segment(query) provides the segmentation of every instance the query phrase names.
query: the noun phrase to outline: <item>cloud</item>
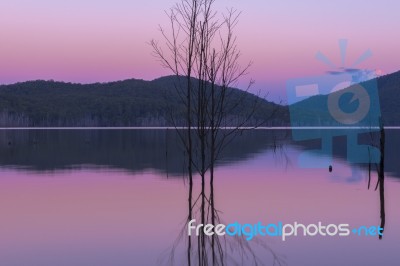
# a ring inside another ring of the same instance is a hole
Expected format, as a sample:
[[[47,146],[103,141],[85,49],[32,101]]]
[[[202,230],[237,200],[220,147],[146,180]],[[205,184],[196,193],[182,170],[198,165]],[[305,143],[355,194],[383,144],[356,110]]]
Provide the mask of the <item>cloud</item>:
[[[354,73],[360,71],[361,71],[361,69],[349,68],[344,68],[343,71],[347,73]]]
[[[383,74],[381,70],[358,69],[355,68],[340,68],[339,70],[333,71],[326,71],[326,74],[331,75],[349,74],[352,78],[352,83],[360,83],[380,76]]]
[[[334,75],[339,75],[344,73],[340,71],[339,71],[326,71],[327,74]]]

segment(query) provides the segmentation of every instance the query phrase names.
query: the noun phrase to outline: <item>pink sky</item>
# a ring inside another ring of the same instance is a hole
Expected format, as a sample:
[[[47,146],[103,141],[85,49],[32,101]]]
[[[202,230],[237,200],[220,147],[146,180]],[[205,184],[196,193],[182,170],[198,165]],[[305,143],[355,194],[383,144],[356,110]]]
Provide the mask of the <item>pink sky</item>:
[[[99,81],[103,82],[131,78],[151,79],[170,73],[163,69],[151,54],[151,47],[147,44],[152,38],[161,39],[157,29],[159,24],[168,26],[164,11],[174,4],[175,0],[153,0],[139,1],[117,0],[72,0],[68,1],[54,0],[1,0],[0,5],[0,84],[5,84],[35,79],[49,79],[87,83]],[[385,73],[397,71],[400,57],[400,38],[396,34],[400,21],[398,14],[400,3],[394,0],[374,1],[312,1],[275,1],[253,0],[246,1],[232,0],[217,0],[216,8],[223,11],[225,7],[234,7],[243,12],[237,30],[243,63],[254,61],[248,77],[256,80],[255,90],[270,91],[273,99],[284,98],[285,80],[289,78],[321,74],[331,69],[315,59],[316,52],[321,51],[340,66],[340,53],[337,39],[348,39],[347,66],[366,50],[370,48],[374,55],[358,67],[373,69],[380,69]]]

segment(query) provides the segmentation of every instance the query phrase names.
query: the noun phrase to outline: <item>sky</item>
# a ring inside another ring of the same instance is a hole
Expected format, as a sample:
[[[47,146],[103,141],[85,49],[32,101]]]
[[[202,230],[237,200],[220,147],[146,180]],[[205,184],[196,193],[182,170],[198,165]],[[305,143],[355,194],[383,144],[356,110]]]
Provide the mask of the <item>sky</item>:
[[[63,0],[0,0],[0,84],[7,84],[29,80],[44,79],[84,83],[112,81],[133,78],[150,80],[171,73],[162,67],[153,55],[149,43],[151,39],[162,40],[158,25],[168,27],[168,21],[164,12],[179,0]],[[242,65],[253,62],[248,74],[239,82],[238,87],[243,89],[250,79],[256,80],[252,91],[261,91],[262,96],[268,93],[270,100],[285,102],[285,86],[287,79],[321,75],[329,71],[337,71],[339,67],[351,68],[353,63],[368,49],[373,55],[356,67],[376,71],[383,74],[399,71],[400,48],[400,37],[397,33],[400,22],[400,2],[395,0],[339,0],[335,1],[307,0],[302,1],[292,0],[280,1],[258,0],[217,0],[215,9],[223,12],[230,6],[242,12],[236,33],[242,56],[240,60]],[[343,65],[338,42],[341,38],[347,40],[346,58]],[[315,58],[318,51],[328,57],[335,66],[330,66]]]

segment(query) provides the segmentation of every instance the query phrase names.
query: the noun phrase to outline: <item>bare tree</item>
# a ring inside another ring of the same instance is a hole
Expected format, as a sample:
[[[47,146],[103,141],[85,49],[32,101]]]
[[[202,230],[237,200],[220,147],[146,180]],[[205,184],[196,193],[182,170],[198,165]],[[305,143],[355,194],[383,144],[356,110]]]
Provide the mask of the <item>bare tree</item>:
[[[237,24],[240,13],[233,9],[228,9],[226,13],[222,15],[213,9],[215,0],[182,0],[167,12],[170,22],[170,30],[159,27],[163,38],[163,43],[151,41],[154,53],[164,67],[170,70],[176,77],[175,89],[178,97],[185,109],[185,131],[177,130],[179,136],[183,144],[188,160],[187,164],[189,184],[187,221],[191,220],[196,216],[194,209],[198,205],[201,224],[209,222],[215,225],[219,220],[214,197],[215,164],[224,149],[251,119],[258,105],[259,97],[247,98],[250,93],[241,93],[231,88],[238,84],[239,79],[246,75],[251,63],[246,64],[243,68],[239,63],[240,55],[234,30]],[[207,265],[210,259],[213,265],[224,265],[226,260],[220,240],[213,235],[210,240],[202,231],[197,239],[197,265]],[[193,201],[193,177],[196,172],[201,178],[201,194]],[[188,265],[192,264],[192,240],[190,235],[188,239],[187,258]],[[171,112],[171,120],[177,129],[180,120]],[[250,102],[251,107],[241,112],[240,107]],[[247,92],[253,83],[251,80],[245,90]],[[209,186],[207,189],[207,178],[209,178]],[[208,188],[210,195],[205,195]],[[207,256],[210,251],[212,256]]]
[[[379,234],[379,239],[382,239],[383,233],[385,226],[386,221],[385,202],[385,183],[384,185],[385,177],[385,143],[386,141],[384,124],[381,116],[379,119],[379,134],[380,132],[379,144],[376,144],[376,141],[372,132],[370,132],[371,142],[371,146],[379,148],[380,156],[379,165],[375,163],[375,167],[377,175],[377,182],[375,188],[375,192],[379,187],[380,203],[380,218],[381,220],[380,227],[382,230],[381,234]],[[371,172],[372,168],[371,161],[371,157],[368,167],[368,189],[370,189],[371,181]],[[370,157],[370,151],[368,148],[369,155]]]

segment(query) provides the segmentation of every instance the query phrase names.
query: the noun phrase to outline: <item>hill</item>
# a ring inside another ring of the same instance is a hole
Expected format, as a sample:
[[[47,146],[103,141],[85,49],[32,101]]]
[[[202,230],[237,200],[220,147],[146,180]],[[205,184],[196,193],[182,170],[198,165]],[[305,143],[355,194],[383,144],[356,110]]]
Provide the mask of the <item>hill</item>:
[[[95,127],[174,126],[170,119],[172,115],[178,125],[184,125],[184,108],[176,89],[177,78],[173,76],[168,76],[149,81],[134,79],[105,83],[81,84],[39,80],[0,86],[0,127]],[[227,116],[236,117],[249,113],[256,101],[257,108],[248,125],[255,125],[261,122],[265,126],[291,126],[288,106],[282,106],[268,101],[250,93],[230,87],[227,102],[235,102],[240,98],[244,99],[239,106],[232,108]],[[365,87],[369,87],[369,84],[377,84],[379,95],[381,113],[386,126],[400,126],[400,71],[361,83]],[[309,98],[290,106],[291,110],[296,114],[296,121],[302,121],[302,124],[291,124],[295,126],[316,126],[333,125],[326,122],[332,119],[320,110],[326,110],[328,95],[317,95]]]
[[[377,86],[378,91],[380,110],[385,126],[400,126],[400,71],[360,83],[369,93],[369,95],[376,95],[374,91]],[[292,125],[301,126],[337,126],[337,124],[332,123],[332,119],[327,111],[328,99],[328,95],[316,95],[294,104],[290,106],[293,120],[297,121],[299,123]],[[357,101],[351,102],[352,93],[348,93],[347,97],[345,92],[342,97],[346,100],[346,96],[348,103],[344,105],[350,109],[342,111],[352,113],[357,107]],[[361,123],[365,122],[365,125],[368,125],[368,115]],[[350,91],[352,87],[344,88],[342,92],[347,90]],[[377,110],[372,109],[370,110],[379,111]]]
[[[100,127],[131,126],[173,126],[169,118],[173,115],[178,124],[182,124],[184,107],[176,90],[177,79],[174,75],[149,81],[133,79],[107,83],[79,84],[39,80],[0,86],[0,127],[79,127],[96,126]],[[265,100],[254,95],[234,88],[230,88],[228,102],[241,96],[244,100],[241,105],[231,110],[230,116],[239,116],[251,109],[254,102],[258,102],[257,112],[254,113],[252,121],[260,121],[270,116],[273,111],[277,111],[280,117],[287,115],[285,108]]]

